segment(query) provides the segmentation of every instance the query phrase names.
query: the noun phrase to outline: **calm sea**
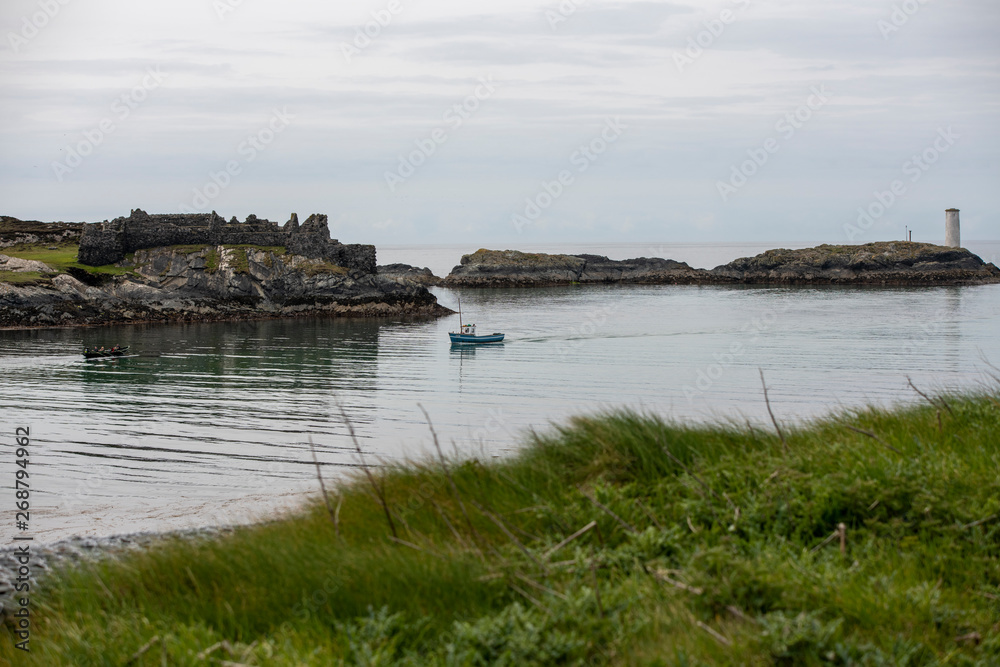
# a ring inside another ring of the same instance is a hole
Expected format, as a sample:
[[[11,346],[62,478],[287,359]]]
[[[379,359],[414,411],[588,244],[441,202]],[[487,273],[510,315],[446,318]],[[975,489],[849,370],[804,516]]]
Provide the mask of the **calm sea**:
[[[465,316],[484,332],[506,331],[504,345],[467,349],[451,348],[446,334],[458,325],[458,316],[429,321],[315,319],[233,323],[0,332],[0,435],[10,445],[16,426],[31,427],[32,530],[40,542],[75,534],[99,534],[241,521],[294,502],[317,489],[310,437],[327,476],[333,478],[359,463],[340,411],[349,417],[369,461],[423,458],[432,442],[420,406],[427,410],[448,450],[493,458],[515,451],[528,429],[543,430],[574,415],[627,406],[685,420],[734,419],[767,420],[757,369],[764,369],[775,413],[784,420],[808,419],[842,406],[917,401],[906,376],[926,390],[974,388],[985,381],[986,360],[1000,366],[1000,285],[954,288],[782,288],[643,286],[580,286],[538,289],[434,290],[442,304],[454,307],[460,295]],[[666,256],[710,267],[757,251],[756,246],[710,247],[602,246],[611,257]],[[446,274],[465,248],[380,248],[380,262],[403,261]],[[83,345],[131,345],[137,356],[116,361],[82,361]],[[1000,243],[969,245],[987,260],[1000,249]],[[5,488],[13,485],[13,453],[7,453]],[[594,252],[597,247],[575,246],[547,251]]]

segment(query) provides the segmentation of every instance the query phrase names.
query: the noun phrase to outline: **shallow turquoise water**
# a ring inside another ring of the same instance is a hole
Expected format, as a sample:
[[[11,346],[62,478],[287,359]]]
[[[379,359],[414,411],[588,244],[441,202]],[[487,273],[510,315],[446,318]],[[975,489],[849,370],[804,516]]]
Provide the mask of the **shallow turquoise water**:
[[[500,456],[515,449],[524,432],[576,414],[626,406],[695,421],[718,417],[766,421],[758,369],[764,369],[776,414],[788,420],[824,414],[835,407],[917,400],[905,377],[926,388],[971,388],[984,381],[985,359],[1000,366],[1000,286],[900,289],[678,287],[674,286],[578,286],[528,290],[462,290],[463,311],[483,332],[506,331],[504,345],[466,349],[450,347],[446,332],[457,328],[458,316],[415,322],[312,319],[235,323],[0,332],[0,436],[10,441],[16,426],[30,426],[33,438],[32,475],[36,528],[43,539],[75,532],[101,533],[228,521],[238,509],[265,508],[292,493],[316,490],[315,472],[308,442],[312,436],[329,476],[359,462],[339,413],[343,405],[370,460],[420,458],[431,444],[420,406],[427,408],[444,443],[465,455]],[[79,353],[83,345],[129,344],[139,355],[118,361],[83,361]],[[440,302],[454,307],[458,293],[438,288]]]

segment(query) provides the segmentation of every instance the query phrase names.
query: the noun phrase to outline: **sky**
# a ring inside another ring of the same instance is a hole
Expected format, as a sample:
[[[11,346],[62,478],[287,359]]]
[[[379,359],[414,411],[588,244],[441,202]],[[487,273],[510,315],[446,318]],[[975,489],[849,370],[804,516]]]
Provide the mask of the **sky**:
[[[459,244],[512,248],[538,243],[718,242],[855,243],[903,238],[906,228],[920,241],[943,242],[945,208],[961,208],[963,239],[1000,240],[1000,4],[994,0],[677,0],[672,2],[368,0],[350,3],[309,0],[2,0],[0,21],[0,214],[35,220],[96,221],[127,215],[135,207],[151,213],[210,211],[243,219],[250,213],[283,223],[291,214],[327,213],[334,237],[346,242],[385,244]]]

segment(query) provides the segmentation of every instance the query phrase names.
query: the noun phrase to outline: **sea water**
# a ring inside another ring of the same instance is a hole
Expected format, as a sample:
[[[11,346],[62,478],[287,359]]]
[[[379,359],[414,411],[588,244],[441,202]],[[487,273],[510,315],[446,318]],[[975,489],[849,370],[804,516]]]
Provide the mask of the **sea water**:
[[[659,286],[610,285],[519,289],[432,289],[442,304],[457,309],[483,333],[505,331],[507,341],[497,346],[451,347],[447,332],[458,328],[458,315],[428,321],[312,319],[203,324],[147,325],[0,332],[0,437],[12,444],[17,426],[31,430],[32,529],[41,542],[76,534],[104,534],[236,522],[285,506],[318,491],[313,450],[328,480],[357,468],[360,448],[369,464],[424,458],[432,447],[424,408],[448,451],[463,456],[504,457],[519,449],[530,430],[543,432],[577,415],[627,408],[685,421],[729,420],[769,425],[759,375],[763,371],[776,417],[791,422],[871,403],[890,405],[921,401],[908,381],[925,391],[973,389],[988,381],[989,362],[1000,367],[1000,285],[922,288]],[[396,261],[456,263],[461,252],[450,248],[393,249]],[[127,344],[136,355],[118,360],[83,361],[83,346]],[[704,246],[690,250],[711,265],[731,260]],[[356,442],[349,436],[345,416],[356,432]]]

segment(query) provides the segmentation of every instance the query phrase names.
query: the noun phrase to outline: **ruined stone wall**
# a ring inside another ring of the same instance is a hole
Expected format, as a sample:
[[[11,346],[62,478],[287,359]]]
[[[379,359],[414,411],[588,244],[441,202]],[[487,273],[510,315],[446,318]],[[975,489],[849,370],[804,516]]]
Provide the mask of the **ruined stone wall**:
[[[291,218],[283,227],[271,221],[251,215],[242,224],[234,216],[228,223],[216,213],[204,214],[151,215],[137,208],[127,218],[121,217],[112,221],[85,225],[80,243],[79,260],[83,264],[98,266],[119,262],[129,253],[142,249],[178,245],[238,245],[283,246],[294,254],[328,261],[337,265],[371,274],[376,272],[375,247],[370,245],[346,245],[330,238],[327,215],[313,214],[300,226],[296,215],[292,214]]]

